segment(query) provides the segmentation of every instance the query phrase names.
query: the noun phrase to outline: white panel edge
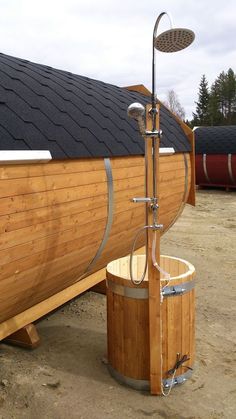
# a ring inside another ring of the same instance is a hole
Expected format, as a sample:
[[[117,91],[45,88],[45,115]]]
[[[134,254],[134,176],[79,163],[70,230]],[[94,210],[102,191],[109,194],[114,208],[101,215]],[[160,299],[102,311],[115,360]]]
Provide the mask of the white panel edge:
[[[173,147],[160,147],[159,150],[159,154],[162,155],[170,155],[175,154],[175,151]]]
[[[1,150],[0,153],[0,164],[21,164],[42,163],[46,163],[52,160],[52,156],[49,150]]]

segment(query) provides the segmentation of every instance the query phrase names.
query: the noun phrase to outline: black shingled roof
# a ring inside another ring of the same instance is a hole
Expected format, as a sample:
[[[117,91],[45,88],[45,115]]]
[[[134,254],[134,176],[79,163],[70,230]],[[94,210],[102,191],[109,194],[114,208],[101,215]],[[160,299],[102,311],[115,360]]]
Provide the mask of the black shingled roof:
[[[196,154],[236,154],[236,125],[231,126],[220,126],[200,127],[196,127],[194,131],[195,133],[195,150]]]
[[[130,103],[138,101],[145,105],[151,100],[140,93],[132,92],[116,86],[92,79],[6,55],[0,53],[0,150],[50,150],[54,159],[89,157],[102,157],[144,154],[144,142],[138,131],[137,123],[127,117],[127,108]],[[166,108],[161,107],[161,127],[163,131],[162,147],[174,147],[176,152],[190,151],[190,144],[182,129],[176,120]]]

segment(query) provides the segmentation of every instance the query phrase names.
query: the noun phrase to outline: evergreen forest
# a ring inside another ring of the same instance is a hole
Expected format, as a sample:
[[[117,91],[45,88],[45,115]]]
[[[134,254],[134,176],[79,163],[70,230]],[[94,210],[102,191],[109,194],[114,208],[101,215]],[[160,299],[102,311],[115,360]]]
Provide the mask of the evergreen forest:
[[[186,121],[191,127],[198,126],[236,125],[236,75],[230,67],[227,72],[222,71],[211,86],[209,86],[206,76],[203,75],[200,82],[198,94],[198,99],[196,103],[196,109],[193,115],[192,121]]]

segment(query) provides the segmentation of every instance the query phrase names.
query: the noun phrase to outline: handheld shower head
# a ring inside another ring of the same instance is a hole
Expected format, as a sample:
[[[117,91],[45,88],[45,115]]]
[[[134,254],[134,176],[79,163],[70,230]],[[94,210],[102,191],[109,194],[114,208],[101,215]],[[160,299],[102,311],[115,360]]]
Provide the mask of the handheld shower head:
[[[146,128],[145,127],[145,109],[143,105],[135,102],[130,105],[129,106],[127,110],[127,115],[131,118],[135,119],[138,123],[141,134],[144,135],[145,133]]]
[[[145,114],[145,109],[143,105],[137,102],[130,104],[127,110],[127,112],[128,116],[136,120],[143,119]]]
[[[154,40],[154,47],[158,50],[162,52],[170,53],[179,51],[186,48],[194,41],[195,35],[193,31],[185,28],[173,28],[171,29],[163,32],[157,36]]]

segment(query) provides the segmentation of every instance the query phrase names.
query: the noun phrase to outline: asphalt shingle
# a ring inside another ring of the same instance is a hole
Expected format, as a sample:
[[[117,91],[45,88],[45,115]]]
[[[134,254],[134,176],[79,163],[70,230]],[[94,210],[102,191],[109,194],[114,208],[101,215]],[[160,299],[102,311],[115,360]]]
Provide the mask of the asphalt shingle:
[[[196,154],[236,154],[236,125],[231,126],[221,126],[199,127],[195,128],[194,133],[195,131],[195,150]]]
[[[138,130],[137,122],[127,117],[127,106],[133,102],[140,102],[144,105],[150,102],[150,98],[142,94],[96,80],[74,74],[25,60],[0,54],[0,150],[35,149],[46,149],[50,151],[54,159],[61,159],[91,157],[103,157],[133,155],[144,155],[144,142]],[[187,138],[178,122],[165,107],[161,106],[160,118],[163,135],[161,143],[162,147],[174,147],[176,152],[190,151],[191,147]]]

